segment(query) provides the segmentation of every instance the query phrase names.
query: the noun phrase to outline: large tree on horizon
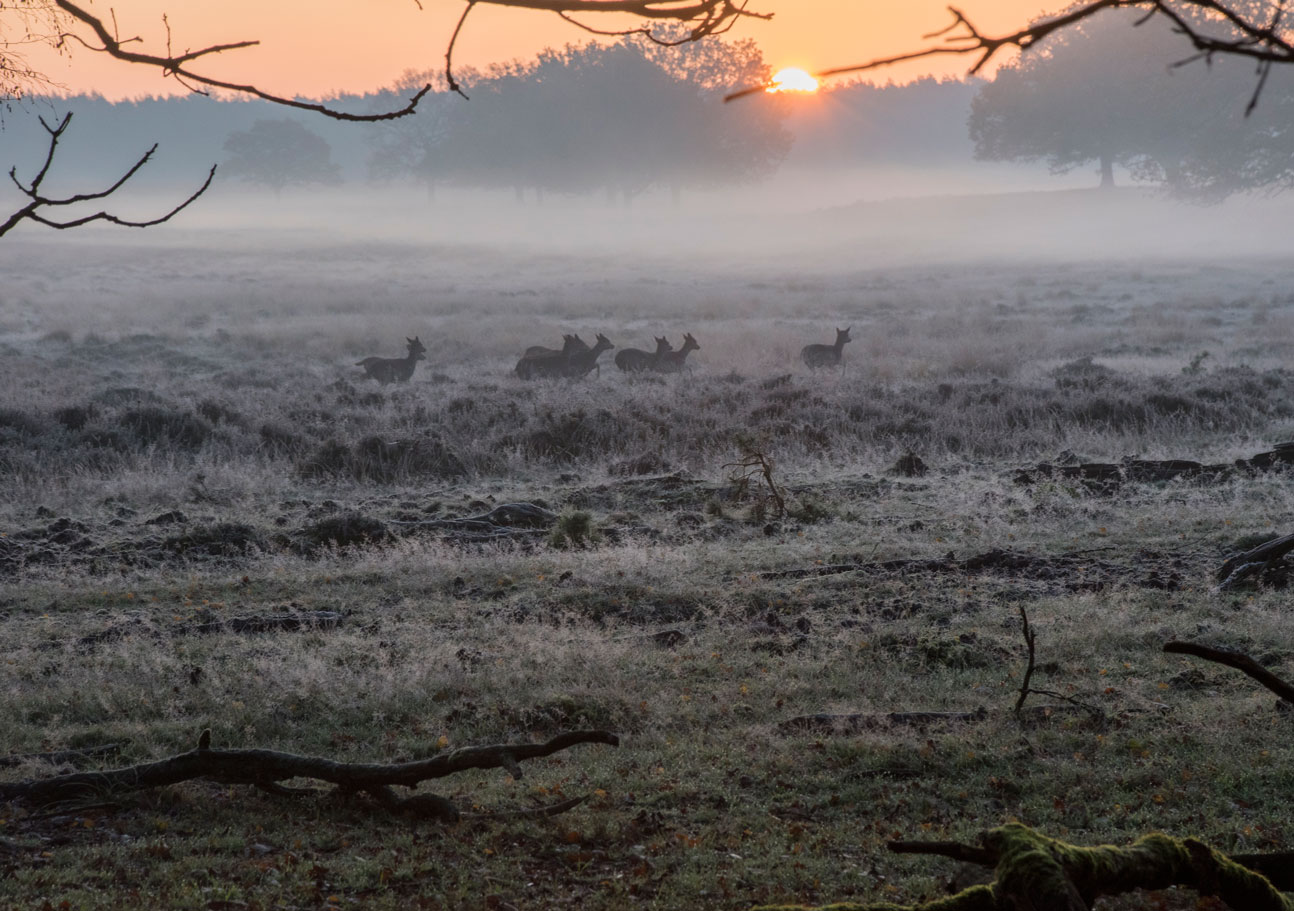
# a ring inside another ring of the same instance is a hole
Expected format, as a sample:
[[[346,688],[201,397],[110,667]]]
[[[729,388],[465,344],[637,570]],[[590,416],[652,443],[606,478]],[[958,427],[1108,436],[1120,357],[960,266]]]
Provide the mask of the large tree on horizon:
[[[1235,58],[1220,58],[1208,64],[1182,65],[1181,37],[1163,18],[1147,18],[1135,9],[1107,10],[1047,39],[983,84],[973,100],[968,126],[978,160],[1045,161],[1054,173],[1066,173],[1090,163],[1098,164],[1101,187],[1113,187],[1115,166],[1125,167],[1135,180],[1159,185],[1180,196],[1215,200],[1236,191],[1285,187],[1294,179],[1294,84],[1288,71],[1273,71],[1263,89],[1262,103],[1248,113],[1244,102],[1253,88],[1254,66]]]
[[[409,176],[428,182],[577,194],[599,191],[626,202],[652,187],[680,187],[754,180],[771,172],[788,152],[791,138],[781,125],[785,110],[781,99],[767,98],[753,105],[720,105],[723,93],[749,80],[767,78],[767,68],[754,42],[715,42],[686,49],[675,58],[639,38],[630,37],[611,44],[545,50],[535,61],[492,68],[485,72],[459,75],[471,101],[464,104],[433,95],[416,116],[374,129],[370,170],[378,179]],[[420,81],[421,76],[407,76],[403,83]]]
[[[248,130],[231,132],[224,144],[224,150],[232,156],[223,164],[226,176],[267,187],[278,196],[285,187],[315,184],[336,185],[342,182],[340,167],[332,160],[330,147],[324,139],[294,119],[258,119]]]

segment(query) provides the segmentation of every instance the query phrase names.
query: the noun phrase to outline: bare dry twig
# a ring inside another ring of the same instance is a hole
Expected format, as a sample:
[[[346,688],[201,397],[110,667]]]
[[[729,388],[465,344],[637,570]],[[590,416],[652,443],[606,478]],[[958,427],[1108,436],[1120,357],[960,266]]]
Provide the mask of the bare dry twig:
[[[1098,717],[1104,714],[1101,710],[1078,699],[1055,691],[1035,688],[1030,685],[1035,668],[1035,652],[1036,634],[1031,627],[1024,606],[1020,604],[1019,609],[1022,621],[1022,630],[1027,648],[1027,664],[1017,700],[1014,707],[1014,713],[1019,719],[1026,700],[1031,693],[1065,701]]]
[[[773,477],[774,461],[750,439],[739,438],[737,442],[741,458],[731,463],[726,463],[723,467],[731,470],[729,479],[736,487],[735,497],[740,499],[750,491],[751,482],[762,479],[764,488],[759,495],[759,504],[772,503],[776,517],[785,516],[787,509],[784,492]]]

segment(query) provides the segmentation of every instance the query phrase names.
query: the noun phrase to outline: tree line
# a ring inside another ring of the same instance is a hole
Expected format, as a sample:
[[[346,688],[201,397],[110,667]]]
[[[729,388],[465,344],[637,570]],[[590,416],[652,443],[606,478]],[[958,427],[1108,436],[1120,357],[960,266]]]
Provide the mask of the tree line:
[[[920,81],[902,86],[857,83],[832,87],[811,98],[762,95],[723,105],[725,92],[769,78],[769,69],[754,42],[716,39],[667,48],[635,35],[607,44],[549,50],[533,61],[456,74],[461,98],[435,72],[411,72],[385,93],[331,99],[330,106],[359,115],[388,108],[422,84],[439,84],[409,117],[362,125],[314,118],[261,101],[222,102],[202,96],[110,104],[99,97],[29,101],[30,111],[76,109],[77,127],[95,140],[83,146],[67,140],[59,152],[61,171],[96,178],[121,169],[136,157],[141,135],[160,140],[147,174],[154,182],[191,181],[194,163],[222,165],[216,179],[238,179],[279,191],[294,186],[369,181],[416,181],[428,187],[506,188],[521,194],[598,194],[625,203],[648,191],[680,192],[759,180],[773,173],[793,150],[799,166],[832,167],[969,165],[972,160],[1043,161],[1057,174],[1090,166],[1102,186],[1126,179],[1204,201],[1251,189],[1283,189],[1294,179],[1294,75],[1278,69],[1268,74],[1258,106],[1245,111],[1254,76],[1252,63],[1231,57],[1183,66],[1180,36],[1161,20],[1140,21],[1138,12],[1112,8],[1053,35],[988,80]],[[15,112],[5,122],[5,147],[12,163],[38,160],[46,137],[32,118]]]

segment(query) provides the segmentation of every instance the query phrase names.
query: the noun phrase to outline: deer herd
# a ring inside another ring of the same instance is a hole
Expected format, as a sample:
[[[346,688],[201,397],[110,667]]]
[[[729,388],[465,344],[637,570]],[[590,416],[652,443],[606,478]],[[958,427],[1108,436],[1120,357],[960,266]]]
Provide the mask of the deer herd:
[[[599,356],[615,346],[599,332],[592,347],[575,334],[563,335],[563,346],[559,349],[536,345],[526,349],[513,372],[521,379],[560,378],[579,378],[597,370],[600,376]],[[655,351],[630,348],[619,350],[614,359],[615,365],[624,373],[679,373],[685,368],[688,354],[701,348],[689,332],[684,337],[681,348],[675,350],[666,337],[657,337]],[[367,377],[383,383],[407,382],[413,374],[417,361],[425,359],[427,350],[418,338],[407,338],[407,355],[402,358],[369,357],[357,362]],[[850,341],[850,329],[837,329],[834,344],[809,344],[801,350],[801,360],[811,369],[843,366],[843,345]]]

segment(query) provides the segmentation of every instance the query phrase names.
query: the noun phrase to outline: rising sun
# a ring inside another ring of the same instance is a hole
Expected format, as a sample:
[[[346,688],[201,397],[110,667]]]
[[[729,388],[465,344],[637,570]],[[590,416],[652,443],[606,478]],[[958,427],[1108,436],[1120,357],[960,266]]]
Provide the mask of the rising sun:
[[[819,87],[819,82],[805,70],[791,67],[780,70],[773,76],[767,90],[769,92],[798,92],[811,93],[817,91]]]

